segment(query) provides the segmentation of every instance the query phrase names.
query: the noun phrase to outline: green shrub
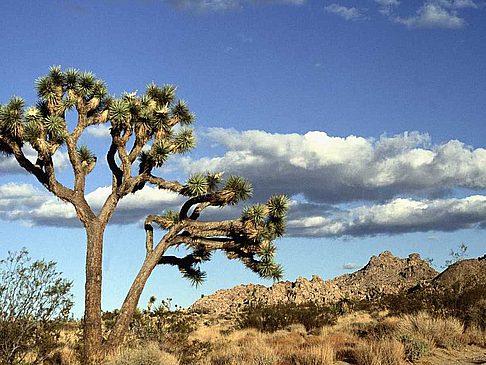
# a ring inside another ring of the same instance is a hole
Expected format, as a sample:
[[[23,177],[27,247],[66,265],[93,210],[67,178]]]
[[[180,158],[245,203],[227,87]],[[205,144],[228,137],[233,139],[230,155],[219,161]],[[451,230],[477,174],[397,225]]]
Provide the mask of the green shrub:
[[[281,329],[284,329],[291,325],[297,324],[301,324],[309,331],[320,328],[326,325],[330,325],[335,323],[338,315],[338,309],[334,306],[325,306],[312,302],[300,304],[286,303],[273,305],[255,304],[249,306],[242,312],[238,321],[239,328],[255,328],[264,332],[274,332]]]
[[[416,338],[410,335],[403,335],[399,337],[399,341],[404,345],[405,355],[407,360],[412,362],[416,362],[421,358],[428,353],[429,349],[429,345],[426,341]]]
[[[72,283],[62,278],[60,273],[56,271],[56,263],[40,260],[32,262],[25,248],[19,252],[9,252],[8,257],[0,262],[0,363],[9,365],[25,363],[25,359],[29,355],[29,364],[38,364],[51,355],[51,352],[59,346],[58,340],[64,322],[68,317],[73,303],[70,291]]]

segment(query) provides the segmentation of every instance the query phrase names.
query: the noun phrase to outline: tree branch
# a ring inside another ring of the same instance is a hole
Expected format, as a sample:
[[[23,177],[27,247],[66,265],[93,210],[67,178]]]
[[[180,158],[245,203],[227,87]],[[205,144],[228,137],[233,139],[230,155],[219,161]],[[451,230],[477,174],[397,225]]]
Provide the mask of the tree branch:
[[[144,181],[156,186],[160,189],[167,190],[178,193],[180,193],[183,188],[183,185],[176,181],[169,181],[159,177],[156,177],[150,174],[146,174],[141,176]]]

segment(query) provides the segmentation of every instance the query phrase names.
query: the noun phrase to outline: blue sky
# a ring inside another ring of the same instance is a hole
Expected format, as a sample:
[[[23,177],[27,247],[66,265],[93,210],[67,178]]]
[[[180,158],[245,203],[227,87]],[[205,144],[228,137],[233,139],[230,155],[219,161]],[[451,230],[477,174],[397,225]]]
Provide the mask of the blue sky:
[[[472,257],[486,253],[486,154],[484,138],[486,134],[486,2],[468,0],[369,0],[365,1],[261,0],[201,0],[79,1],[37,1],[2,1],[0,5],[2,44],[0,52],[0,103],[6,103],[12,95],[23,96],[29,104],[35,103],[34,80],[47,72],[51,64],[90,70],[107,83],[110,93],[141,90],[150,82],[177,84],[179,97],[186,99],[197,116],[198,147],[190,154],[170,160],[161,175],[184,180],[190,173],[207,169],[241,173],[254,182],[256,200],[263,200],[276,191],[292,196],[288,236],[279,241],[279,260],[286,269],[286,280],[317,274],[326,278],[345,273],[344,264],[364,265],[370,256],[387,249],[402,257],[416,251],[442,265],[451,250],[466,242]],[[20,172],[8,157],[0,157],[0,254],[26,246],[34,257],[55,260],[67,277],[75,281],[76,315],[82,312],[84,253],[84,232],[77,227],[71,209],[51,198],[33,178]],[[139,222],[146,215],[180,203],[176,197],[147,189],[141,196],[127,198],[106,234],[104,293],[104,308],[118,307],[144,253],[144,232]],[[240,265],[218,256],[205,266],[209,279],[201,288],[192,288],[173,268],[160,268],[151,279],[141,301],[152,295],[173,298],[175,303],[188,305],[202,294],[244,282],[261,282]],[[103,188],[111,183],[100,163],[89,180],[90,200],[95,207],[104,196]],[[107,147],[106,129],[91,130],[84,140],[101,156]],[[70,181],[63,150],[56,159],[64,180]]]

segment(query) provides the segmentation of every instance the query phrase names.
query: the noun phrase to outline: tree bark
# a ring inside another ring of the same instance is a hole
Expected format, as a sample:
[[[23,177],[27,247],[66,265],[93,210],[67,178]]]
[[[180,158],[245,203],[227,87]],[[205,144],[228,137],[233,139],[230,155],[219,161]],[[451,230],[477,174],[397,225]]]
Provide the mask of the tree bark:
[[[111,332],[104,348],[105,353],[113,353],[123,342],[133,316],[146,283],[152,272],[157,265],[161,254],[157,252],[153,252],[147,255],[134,281],[131,286],[118,315],[114,327]]]
[[[91,365],[99,364],[104,355],[102,347],[102,339],[101,301],[102,281],[102,264],[103,238],[105,226],[101,224],[95,219],[86,225],[87,243],[86,268],[85,299],[84,332],[84,365]]]

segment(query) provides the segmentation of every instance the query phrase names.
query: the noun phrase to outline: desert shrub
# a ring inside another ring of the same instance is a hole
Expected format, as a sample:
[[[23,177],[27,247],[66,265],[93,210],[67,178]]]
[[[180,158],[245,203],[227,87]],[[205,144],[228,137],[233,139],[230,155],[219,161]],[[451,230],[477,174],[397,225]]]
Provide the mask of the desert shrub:
[[[470,326],[466,328],[464,335],[467,340],[468,343],[471,344],[483,347],[486,347],[486,330],[485,330],[478,326]]]
[[[62,273],[57,272],[55,263],[42,260],[32,262],[26,249],[16,252],[9,252],[7,258],[0,261],[0,363],[10,365],[24,363],[28,357],[28,364],[39,364],[55,349],[59,346],[58,341],[64,320],[66,320],[73,304],[72,297],[70,291],[72,283],[60,277]]]
[[[404,346],[405,355],[406,359],[412,362],[416,362],[417,361],[429,352],[429,345],[427,341],[414,337],[410,335],[399,335],[399,340]]]
[[[398,325],[398,330],[401,335],[406,335],[414,337],[418,337],[428,342],[433,347],[438,347],[447,349],[460,347],[466,341],[463,335],[464,327],[459,319],[452,317],[436,317],[425,312],[421,312],[414,315],[404,315]]]
[[[472,285],[474,286],[464,288],[459,286],[445,289],[414,290],[409,293],[405,292],[394,295],[383,296],[378,302],[367,304],[363,303],[362,305],[367,305],[368,309],[372,306],[378,305],[389,310],[394,314],[412,314],[425,311],[434,315],[443,317],[450,316],[456,317],[462,320],[466,327],[473,326],[480,327],[486,330],[486,286],[482,285]]]
[[[365,323],[357,325],[355,331],[358,336],[362,338],[365,338],[378,340],[389,339],[394,337],[397,331],[396,324],[388,321],[380,321],[378,322]]]
[[[272,347],[261,334],[250,332],[233,333],[225,342],[218,344],[209,355],[202,363],[210,365],[239,365],[243,364],[248,365],[276,365],[279,359],[278,355]]]
[[[359,342],[353,350],[353,355],[356,365],[401,365],[405,363],[405,350],[403,344],[394,339],[388,339],[386,340],[368,340],[361,342]]]
[[[263,332],[273,332],[297,324],[301,324],[305,327],[307,331],[318,329],[326,325],[335,324],[338,314],[337,308],[333,306],[326,306],[311,302],[302,304],[286,303],[273,305],[259,304],[254,304],[244,309],[239,318],[238,323],[239,328],[255,328]]]
[[[144,343],[133,348],[128,347],[123,349],[109,360],[107,361],[105,365],[177,365],[179,364],[176,357],[160,350],[157,344],[153,343]]]
[[[127,339],[128,344],[134,346],[141,342],[149,342],[158,343],[161,349],[177,357],[182,365],[196,363],[210,351],[210,343],[205,341],[189,340],[189,335],[195,330],[197,318],[194,315],[178,309],[172,311],[170,299],[163,300],[156,306],[156,297],[151,297],[145,309],[137,309],[130,325],[129,332]],[[109,331],[115,322],[118,314],[118,310],[103,313],[103,321],[105,328]]]

